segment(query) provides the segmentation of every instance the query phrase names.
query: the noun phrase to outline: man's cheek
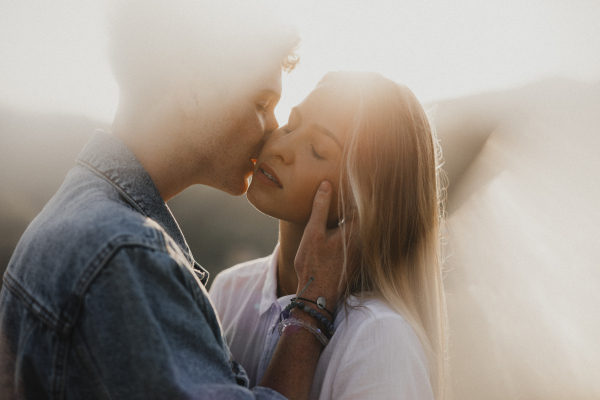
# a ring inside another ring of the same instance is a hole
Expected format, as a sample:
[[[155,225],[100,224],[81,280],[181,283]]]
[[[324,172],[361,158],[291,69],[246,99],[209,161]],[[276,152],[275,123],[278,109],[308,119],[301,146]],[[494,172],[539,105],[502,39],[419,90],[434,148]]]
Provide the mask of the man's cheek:
[[[255,118],[249,115],[245,115],[236,119],[233,123],[233,129],[237,134],[237,139],[240,141],[245,141],[249,140],[248,137],[251,137],[256,130],[257,130],[256,126],[257,126]]]

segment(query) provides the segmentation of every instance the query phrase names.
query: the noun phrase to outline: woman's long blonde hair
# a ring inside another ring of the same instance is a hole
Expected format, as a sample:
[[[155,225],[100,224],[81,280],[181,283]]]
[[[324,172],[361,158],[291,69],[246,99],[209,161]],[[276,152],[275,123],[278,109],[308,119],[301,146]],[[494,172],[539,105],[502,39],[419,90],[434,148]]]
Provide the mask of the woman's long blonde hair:
[[[445,398],[446,377],[445,354],[447,345],[445,301],[442,277],[441,230],[444,215],[441,164],[441,151],[429,120],[422,106],[410,89],[375,73],[335,72],[326,75],[320,83],[344,85],[354,109],[354,119],[346,140],[343,160],[339,202],[340,218],[346,218],[348,212],[354,213],[358,223],[350,225],[356,230],[351,236],[356,242],[353,247],[346,244],[347,285],[346,297],[353,295],[363,299],[369,297],[379,298],[400,314],[410,323],[420,340],[429,363],[430,380],[436,400]],[[357,250],[349,254],[350,247]]]

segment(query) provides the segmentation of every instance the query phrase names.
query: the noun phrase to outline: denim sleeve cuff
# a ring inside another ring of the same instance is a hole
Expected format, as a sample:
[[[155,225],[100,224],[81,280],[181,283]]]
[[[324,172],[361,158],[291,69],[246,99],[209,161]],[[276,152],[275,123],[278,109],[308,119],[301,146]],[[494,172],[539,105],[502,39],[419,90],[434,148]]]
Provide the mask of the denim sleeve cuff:
[[[278,400],[287,400],[287,398],[282,395],[274,390],[273,390],[269,388],[258,386],[255,387],[251,389],[255,396],[257,400],[271,400],[269,399]]]

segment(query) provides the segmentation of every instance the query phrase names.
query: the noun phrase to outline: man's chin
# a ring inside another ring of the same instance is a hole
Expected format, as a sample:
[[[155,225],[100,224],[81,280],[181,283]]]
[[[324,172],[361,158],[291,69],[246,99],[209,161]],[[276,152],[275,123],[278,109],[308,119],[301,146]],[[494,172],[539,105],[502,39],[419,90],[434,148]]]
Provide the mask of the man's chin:
[[[221,191],[234,196],[240,196],[246,193],[248,188],[249,184],[247,179],[242,177],[242,179],[230,180],[224,180],[211,183],[207,183],[207,185]]]
[[[231,183],[230,187],[226,188],[225,191],[230,194],[234,196],[240,196],[246,193],[249,187],[249,178],[245,178],[241,180],[236,182],[231,182]]]
[[[240,196],[246,193],[248,188],[248,186],[247,182],[245,182],[241,184],[236,186],[231,185],[233,186],[226,188],[222,189],[222,190],[231,195],[236,196]]]

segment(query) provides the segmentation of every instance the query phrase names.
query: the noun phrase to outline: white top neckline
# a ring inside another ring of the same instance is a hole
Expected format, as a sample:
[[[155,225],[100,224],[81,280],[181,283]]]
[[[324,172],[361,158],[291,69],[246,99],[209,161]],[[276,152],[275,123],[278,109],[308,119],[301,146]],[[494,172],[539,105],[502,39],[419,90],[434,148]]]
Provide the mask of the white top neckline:
[[[348,309],[347,318],[342,306],[337,308],[335,322],[336,332],[321,354],[311,389],[310,399],[315,400],[356,398],[377,400],[394,399],[433,399],[429,378],[426,358],[420,342],[413,330],[403,317],[392,310],[379,299],[363,299],[361,307]],[[295,295],[288,295],[277,299],[277,258],[279,251],[279,245],[270,256],[240,264],[222,272],[216,277],[210,290],[210,294],[222,324],[224,335],[234,357],[247,371],[252,387],[259,383],[275,350],[279,337],[276,327],[279,321],[279,314]],[[347,302],[352,306],[360,305],[359,299],[351,298]]]

